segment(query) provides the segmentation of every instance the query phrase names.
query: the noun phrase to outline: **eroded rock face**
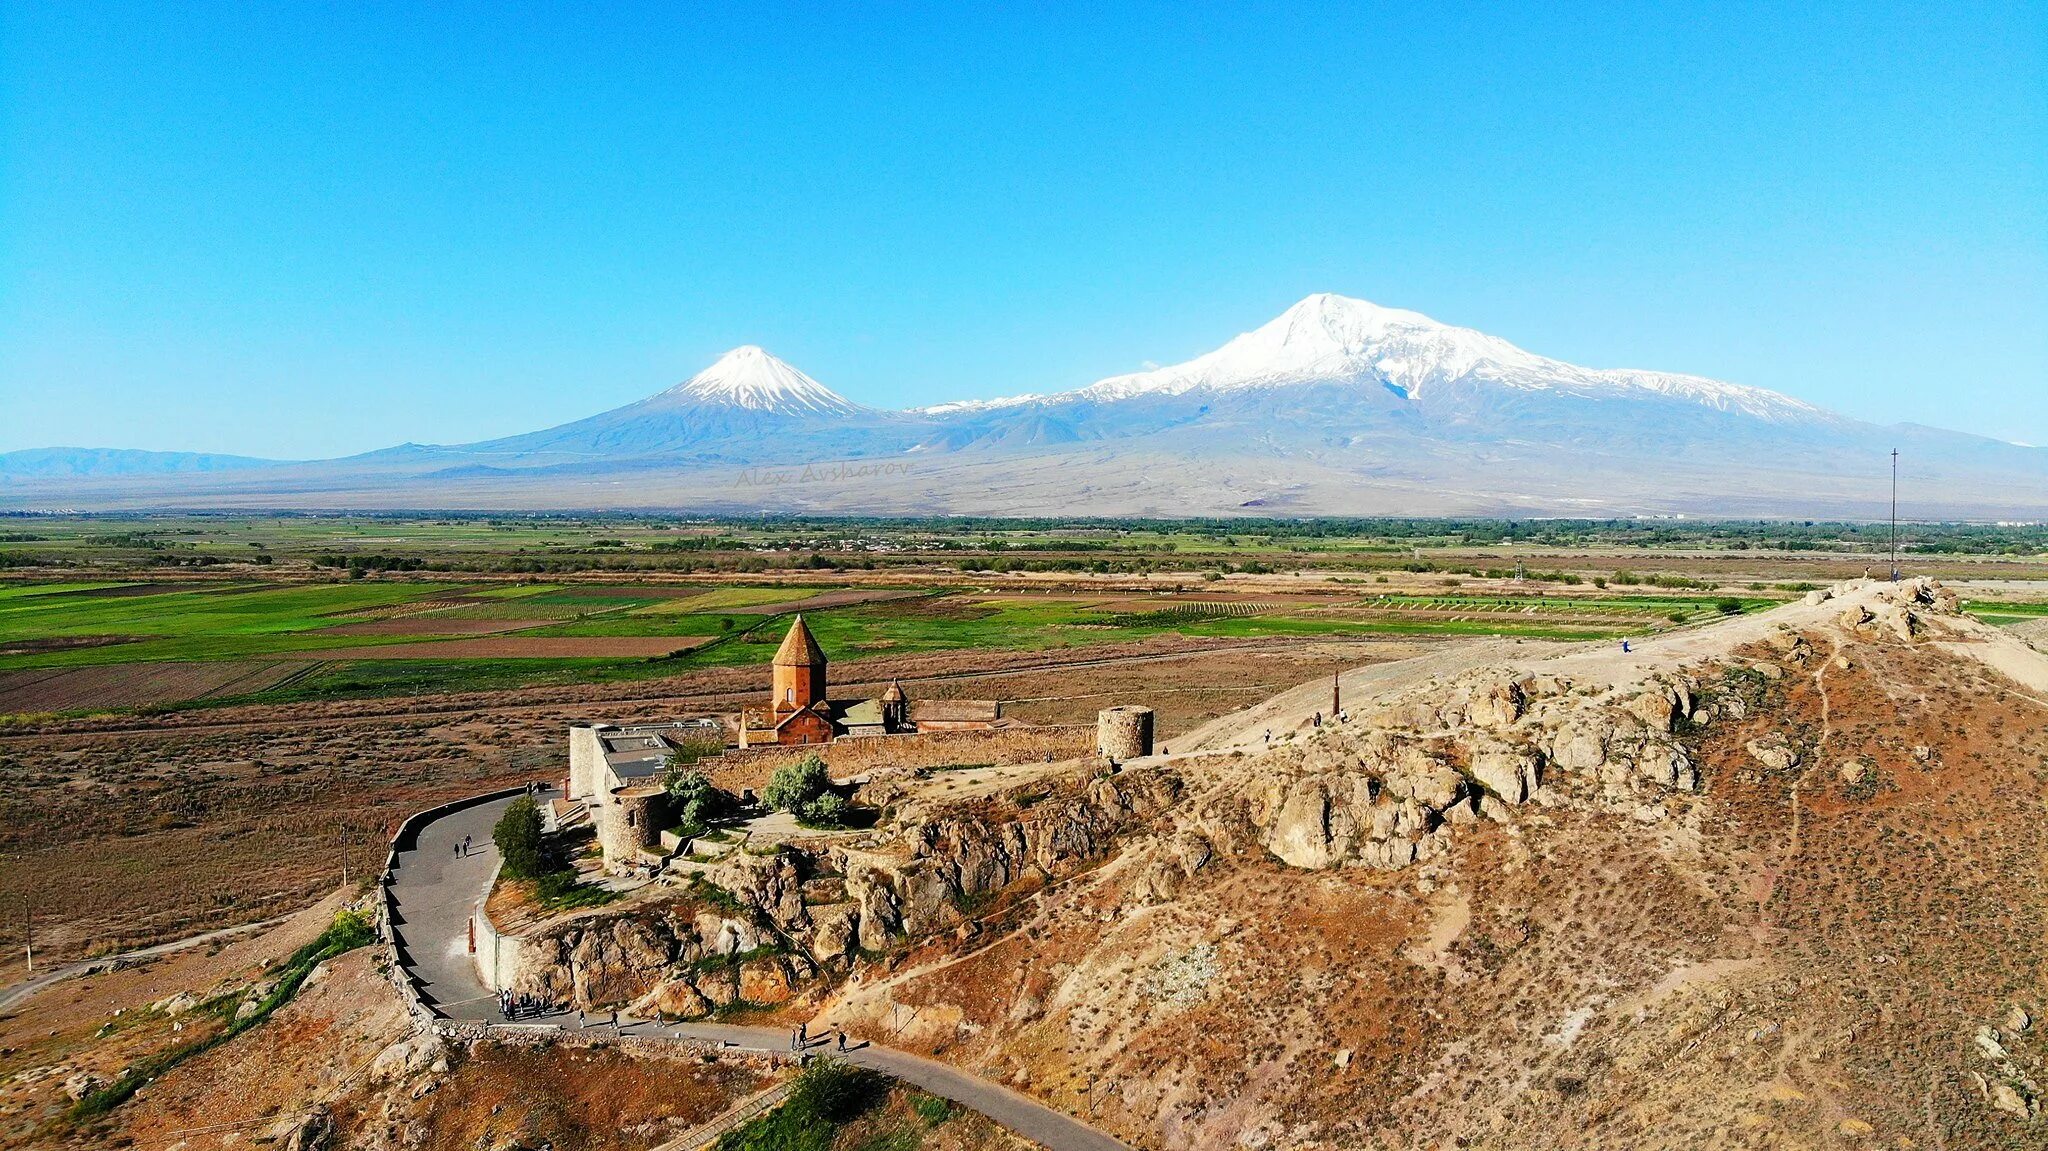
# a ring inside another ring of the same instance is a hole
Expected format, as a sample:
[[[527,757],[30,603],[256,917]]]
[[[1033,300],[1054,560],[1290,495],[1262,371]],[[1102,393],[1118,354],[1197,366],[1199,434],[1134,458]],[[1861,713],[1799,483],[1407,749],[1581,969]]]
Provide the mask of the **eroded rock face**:
[[[522,959],[513,990],[585,1009],[642,1003],[657,1005],[668,1014],[695,1017],[708,1013],[710,1004],[733,1001],[733,978],[724,961],[729,957],[769,952],[768,958],[785,966],[788,983],[800,975],[787,969],[808,966],[801,957],[782,954],[780,938],[743,915],[731,915],[671,903],[616,914],[587,915],[567,920],[522,941]]]
[[[1618,811],[1634,811],[1662,790],[1695,791],[1699,774],[1677,737],[1682,725],[1702,720],[1698,686],[1683,677],[1663,676],[1626,688],[1587,693],[1558,676],[1510,678],[1496,669],[1445,682],[1435,681],[1373,705],[1350,724],[1325,727],[1300,748],[1276,751],[1261,759],[1262,772],[1245,790],[1245,812],[1263,848],[1290,865],[1311,869],[1335,866],[1403,867],[1443,850],[1447,828],[1488,818],[1504,819],[1512,808],[1543,795],[1549,803],[1560,797],[1549,785],[1580,781],[1597,801]]]
[[[1836,618],[1841,627],[1859,639],[1873,640],[1887,633],[1905,642],[1915,643],[1935,631],[1939,617],[1959,615],[1961,608],[1958,594],[1935,579],[1917,578],[1892,584],[1874,580],[1855,580],[1807,594],[1806,603],[1812,607],[1849,594],[1877,588],[1876,595],[1868,597],[1869,602],[1848,605]]]

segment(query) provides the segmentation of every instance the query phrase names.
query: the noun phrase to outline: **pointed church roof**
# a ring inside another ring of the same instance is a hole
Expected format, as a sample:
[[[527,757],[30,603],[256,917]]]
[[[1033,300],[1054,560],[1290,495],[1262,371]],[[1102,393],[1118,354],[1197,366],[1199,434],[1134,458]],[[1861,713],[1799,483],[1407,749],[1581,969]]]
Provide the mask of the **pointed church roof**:
[[[799,613],[773,659],[772,665],[779,666],[823,667],[828,660],[801,617]]]
[[[905,700],[905,694],[898,680],[893,678],[881,698],[884,702],[896,702]]]

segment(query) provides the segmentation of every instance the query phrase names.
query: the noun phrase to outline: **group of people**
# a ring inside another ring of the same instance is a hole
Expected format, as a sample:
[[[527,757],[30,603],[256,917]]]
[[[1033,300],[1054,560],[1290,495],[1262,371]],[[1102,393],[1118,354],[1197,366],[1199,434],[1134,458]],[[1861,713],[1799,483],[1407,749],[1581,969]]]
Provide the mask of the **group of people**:
[[[808,1033],[808,1022],[800,1022],[790,1033],[790,1050],[800,1052],[807,1050],[813,1044],[813,1037]],[[849,1048],[845,1032],[835,1025],[831,1030],[832,1036],[831,1041],[836,1043],[836,1051],[843,1052]],[[814,1041],[821,1043],[828,1042],[824,1037],[819,1037]]]
[[[509,990],[501,990],[497,993],[500,1012],[509,1021],[514,1021],[524,1017],[535,1017],[551,1013],[554,1009],[553,1005],[534,995],[525,993],[515,993]]]
[[[456,858],[465,858],[469,853],[472,841],[472,836],[465,835],[453,845],[453,853]]]

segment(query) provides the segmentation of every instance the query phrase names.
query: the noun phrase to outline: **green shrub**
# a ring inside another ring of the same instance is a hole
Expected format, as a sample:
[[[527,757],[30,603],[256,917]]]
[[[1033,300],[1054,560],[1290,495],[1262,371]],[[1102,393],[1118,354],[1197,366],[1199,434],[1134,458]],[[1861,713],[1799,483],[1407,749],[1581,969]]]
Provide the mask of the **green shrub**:
[[[543,835],[541,818],[537,804],[531,797],[522,797],[513,801],[493,829],[492,837],[503,861],[503,873],[510,878],[521,879],[536,878],[552,870]]]
[[[713,821],[729,814],[738,804],[733,796],[715,787],[703,773],[693,770],[678,770],[673,766],[663,784],[673,802],[679,823],[692,835],[698,834]]]
[[[800,822],[813,827],[839,827],[845,824],[851,807],[846,799],[835,793],[828,792],[815,798],[802,806],[796,813]]]
[[[1739,614],[1745,609],[1742,600],[1728,596],[1717,601],[1716,607],[1718,611],[1725,615],[1732,615]]]
[[[875,1107],[885,1097],[887,1082],[881,1075],[832,1060],[817,1060],[801,1070],[789,1096],[779,1108],[723,1135],[715,1146],[716,1151],[831,1151],[838,1128]]]
[[[776,769],[762,793],[762,802],[771,809],[794,811],[797,806],[812,799],[830,787],[829,771],[821,758],[814,753]]]
[[[935,1127],[950,1119],[955,1113],[955,1107],[949,1100],[923,1092],[914,1093],[911,1101],[912,1107],[916,1114],[929,1126]]]
[[[834,827],[843,825],[849,806],[845,799],[833,791],[827,767],[819,756],[813,754],[777,769],[762,795],[763,803],[771,809],[789,811],[802,823],[813,826]]]

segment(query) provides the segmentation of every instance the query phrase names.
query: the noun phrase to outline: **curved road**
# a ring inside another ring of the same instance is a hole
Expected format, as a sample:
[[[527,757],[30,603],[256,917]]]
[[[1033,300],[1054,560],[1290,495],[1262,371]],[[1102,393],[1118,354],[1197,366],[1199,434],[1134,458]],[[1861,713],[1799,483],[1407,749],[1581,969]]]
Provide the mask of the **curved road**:
[[[392,930],[404,949],[427,1003],[447,1018],[472,1022],[505,1022],[492,991],[483,984],[468,954],[468,921],[473,910],[485,896],[499,860],[489,832],[514,796],[455,811],[420,827],[415,848],[397,854],[390,888],[397,911]],[[894,1049],[861,1044],[836,1057],[892,1076],[978,1112],[1053,1151],[1131,1151],[1126,1145],[1030,1098],[947,1065]],[[616,1031],[621,1034],[699,1039],[747,1049],[787,1050],[790,1036],[784,1029],[703,1023],[667,1024],[621,1016]],[[547,1017],[539,1021],[575,1030],[579,1024],[573,1014]],[[593,1017],[588,1031],[613,1031],[608,1015],[601,1025]],[[467,835],[471,841],[470,852],[459,856],[454,847]]]

